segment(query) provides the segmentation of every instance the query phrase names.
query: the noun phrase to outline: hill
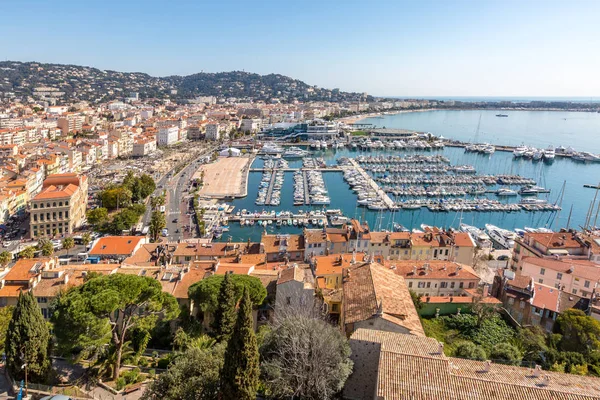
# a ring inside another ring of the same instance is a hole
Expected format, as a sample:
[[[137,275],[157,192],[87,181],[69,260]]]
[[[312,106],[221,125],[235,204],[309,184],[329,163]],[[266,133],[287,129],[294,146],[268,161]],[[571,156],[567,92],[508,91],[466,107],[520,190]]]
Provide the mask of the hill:
[[[83,100],[96,103],[125,98],[132,93],[138,93],[141,99],[154,98],[170,98],[181,102],[199,96],[215,96],[219,98],[229,98],[271,101],[276,99],[283,102],[314,100],[341,101],[357,100],[361,94],[342,92],[336,89],[331,90],[309,85],[302,81],[278,74],[261,75],[254,73],[237,71],[214,73],[200,73],[184,76],[153,77],[145,73],[112,71],[83,66],[30,62],[4,61],[0,64],[0,98],[20,98],[30,96],[39,99],[41,92],[46,96],[56,97],[61,102]]]

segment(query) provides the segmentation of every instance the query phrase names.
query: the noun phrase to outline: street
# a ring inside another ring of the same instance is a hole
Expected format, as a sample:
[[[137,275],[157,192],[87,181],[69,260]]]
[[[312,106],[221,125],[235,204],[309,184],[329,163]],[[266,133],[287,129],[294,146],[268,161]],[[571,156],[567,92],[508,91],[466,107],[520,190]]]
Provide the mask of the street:
[[[165,209],[166,227],[168,231],[168,241],[177,241],[186,238],[184,226],[192,226],[192,217],[185,215],[188,211],[188,203],[191,198],[189,191],[191,178],[199,166],[199,159],[210,155],[215,151],[216,147],[212,146],[203,152],[190,162],[178,173],[171,177],[172,171],[163,176],[157,183],[157,188],[153,195],[160,196],[165,189],[166,191],[166,200]],[[149,224],[151,218],[152,210],[148,207],[144,216],[143,221],[145,226]],[[193,236],[193,231],[191,231],[189,236]]]

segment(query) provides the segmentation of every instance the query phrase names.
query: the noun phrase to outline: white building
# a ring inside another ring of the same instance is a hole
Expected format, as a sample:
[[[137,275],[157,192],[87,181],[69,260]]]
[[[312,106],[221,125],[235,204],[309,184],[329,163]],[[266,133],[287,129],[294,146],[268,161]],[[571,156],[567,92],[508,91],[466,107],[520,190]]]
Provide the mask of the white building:
[[[222,150],[221,150],[219,154],[219,156],[224,157],[230,157],[228,156],[234,157],[238,157],[241,155],[241,151],[239,149],[235,148],[226,148]]]
[[[213,124],[208,124],[206,125],[206,129],[205,138],[208,140],[214,140],[216,141],[220,139],[220,125],[216,123],[211,123]]]
[[[178,142],[179,138],[179,128],[176,126],[172,126],[168,127],[164,127],[160,128],[157,139],[158,146],[168,146]]]
[[[258,119],[243,119],[241,123],[241,130],[244,132],[258,132],[261,128],[262,124],[262,120]]]

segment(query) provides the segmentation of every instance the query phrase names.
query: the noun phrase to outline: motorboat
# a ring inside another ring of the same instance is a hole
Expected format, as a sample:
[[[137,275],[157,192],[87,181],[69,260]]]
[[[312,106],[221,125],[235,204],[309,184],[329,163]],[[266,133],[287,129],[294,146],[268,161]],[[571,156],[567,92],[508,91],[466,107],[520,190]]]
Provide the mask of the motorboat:
[[[547,147],[549,148],[543,150],[543,156],[544,160],[551,161],[553,161],[555,158],[556,153],[555,149],[551,146]]]
[[[504,188],[500,188],[496,193],[497,196],[517,196],[518,194],[515,190]]]
[[[486,224],[485,227],[488,234],[492,240],[502,247],[506,249],[511,249],[514,245],[514,240],[516,237],[516,233],[506,230],[500,228],[496,226],[490,224]]]
[[[528,147],[523,145],[516,147],[513,151],[513,156],[517,158],[522,157],[528,149]]]

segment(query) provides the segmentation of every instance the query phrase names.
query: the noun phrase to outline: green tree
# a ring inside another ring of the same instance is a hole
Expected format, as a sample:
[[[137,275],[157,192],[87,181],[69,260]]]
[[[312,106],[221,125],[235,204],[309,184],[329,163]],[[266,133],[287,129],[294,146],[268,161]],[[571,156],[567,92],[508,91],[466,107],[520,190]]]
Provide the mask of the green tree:
[[[0,308],[0,351],[3,352],[5,351],[5,342],[9,324],[10,324],[14,310],[14,306],[7,306]]]
[[[67,249],[67,255],[69,254],[69,250],[73,248],[75,245],[74,239],[71,237],[67,237],[62,240],[62,246],[66,251]]]
[[[542,328],[538,326],[533,326],[529,327],[518,329],[516,344],[517,342],[519,349],[523,355],[523,360],[538,363],[538,364],[543,362],[543,355],[547,352],[548,348],[546,345],[546,335]]]
[[[242,296],[235,326],[232,334],[227,344],[225,355],[225,359],[221,375],[221,393],[224,399],[255,400],[259,383],[259,356],[257,342],[254,330],[254,325],[252,311],[252,301],[250,297],[249,290],[245,288]]]
[[[1,264],[4,268],[12,259],[12,255],[10,252],[6,251],[2,251],[0,254],[0,266]]]
[[[19,253],[19,257],[23,258],[30,259],[35,257],[36,249],[34,246],[29,246],[25,248]]]
[[[162,230],[166,227],[166,220],[164,214],[159,211],[153,211],[149,225],[149,232],[151,239],[155,242],[157,242]]]
[[[166,203],[166,200],[164,195],[160,195],[162,196],[157,196],[151,197],[150,202],[151,208],[154,210],[158,208]]]
[[[334,326],[320,319],[313,317],[306,309],[299,312],[295,310],[286,315],[278,315],[271,331],[266,332],[260,351],[261,355],[261,364],[262,380],[269,394],[276,398],[331,399],[339,393],[352,370],[352,362],[350,358],[350,348],[344,335]]]
[[[103,225],[108,222],[108,212],[107,208],[102,207],[98,207],[87,212],[87,219],[88,223],[97,228]]]
[[[27,363],[28,379],[35,382],[42,382],[46,380],[51,364],[49,356],[49,349],[50,335],[47,324],[34,297],[30,292],[25,293],[21,292],[9,323],[5,341],[6,364],[11,375],[17,379],[23,379],[25,371],[21,367]]]
[[[461,342],[456,348],[455,353],[456,358],[457,357],[470,359],[477,360],[486,360],[486,354],[485,350],[481,347],[472,342],[468,341]]]
[[[82,244],[87,247],[92,241],[92,237],[90,233],[88,232],[84,232],[82,236]]]
[[[47,257],[51,256],[54,252],[54,247],[51,241],[47,239],[40,239],[39,243],[38,241],[37,249],[41,251],[43,256]]]
[[[59,350],[64,354],[79,353],[82,357],[95,353],[110,343],[116,354],[113,372],[113,380],[118,378],[123,348],[129,331],[141,325],[146,327],[154,325],[159,315],[167,319],[171,319],[177,316],[179,312],[176,299],[171,295],[162,291],[160,283],[153,278],[121,274],[112,274],[94,278],[82,285],[71,289],[64,295],[57,298],[53,317],[54,327]]]
[[[514,346],[508,343],[499,343],[493,347],[490,354],[490,358],[495,362],[514,365],[519,365],[521,360],[521,355],[518,349]]]
[[[193,300],[204,312],[214,312],[218,304],[218,297],[220,290],[222,281],[225,279],[223,275],[215,275],[193,284],[188,290],[189,298]],[[241,297],[245,288],[248,288],[250,297],[253,303],[258,306],[262,304],[265,299],[267,294],[266,290],[259,279],[255,277],[246,275],[232,275],[229,277],[235,288],[235,299],[237,303]]]
[[[141,398],[147,400],[178,400],[185,399],[218,400],[219,377],[223,364],[225,344],[218,344],[207,349],[189,348],[170,365],[167,371],[159,375],[157,379],[151,382]]]
[[[409,289],[409,292],[411,296],[412,301],[417,311],[422,309],[423,307],[423,303],[420,296],[415,292],[414,291]]]
[[[217,299],[217,305],[213,315],[214,317],[211,327],[212,327],[214,336],[218,341],[227,341],[232,333],[236,318],[236,301],[235,286],[231,279],[231,274],[225,274],[224,278],[222,279]]]
[[[559,333],[563,335],[559,344],[559,348],[564,351],[569,351],[578,352],[584,354],[590,354],[600,349],[600,322],[588,316],[581,310],[570,309],[561,313],[557,318],[556,323]]]
[[[108,209],[125,208],[131,205],[132,199],[132,192],[126,187],[115,187],[106,189],[100,193],[100,198],[102,203],[102,207],[104,207]]]

